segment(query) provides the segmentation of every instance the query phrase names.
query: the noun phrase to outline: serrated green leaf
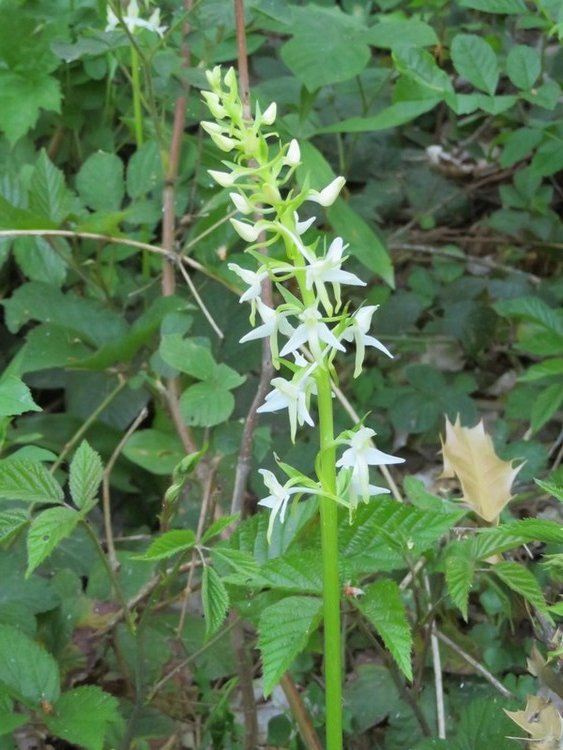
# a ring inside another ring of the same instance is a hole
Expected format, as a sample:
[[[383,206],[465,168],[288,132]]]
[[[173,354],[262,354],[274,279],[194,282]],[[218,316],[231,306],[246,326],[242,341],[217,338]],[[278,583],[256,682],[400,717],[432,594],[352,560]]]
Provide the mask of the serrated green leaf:
[[[66,187],[63,173],[50,160],[45,150],[42,149],[35,165],[31,179],[29,197],[29,209],[38,215],[44,216],[59,224],[66,218],[70,208],[69,193]]]
[[[235,404],[235,400],[231,392],[213,381],[205,381],[188,387],[182,394],[180,400],[180,408],[182,416],[186,424],[193,426],[211,427],[226,421],[232,414]]]
[[[398,585],[390,579],[380,579],[366,588],[364,596],[352,602],[372,624],[399,667],[408,679],[412,679],[411,653],[412,645],[412,637],[401,595]]]
[[[107,212],[120,210],[125,191],[123,175],[124,171],[123,162],[116,154],[100,152],[91,155],[83,164],[76,178],[76,185],[81,198],[88,207],[96,211]]]
[[[209,349],[193,340],[185,339],[180,334],[169,334],[162,337],[159,352],[163,360],[172,367],[180,372],[186,373],[200,380],[209,380],[213,378],[217,365]]]
[[[530,90],[534,85],[541,72],[541,61],[538,51],[526,45],[517,44],[511,49],[507,57],[507,73],[512,83],[517,87],[524,90]]]
[[[525,296],[499,301],[493,305],[495,311],[502,316],[521,318],[541,325],[557,334],[563,335],[563,312],[555,309],[546,304],[542,299],[536,296]]]
[[[547,359],[528,368],[528,370],[518,378],[522,382],[532,382],[550,377],[563,375],[563,358],[557,358],[555,359]]]
[[[95,505],[98,489],[103,477],[103,465],[99,454],[90,447],[84,439],[76,451],[70,466],[69,485],[72,498],[76,506],[81,510],[88,511]]]
[[[229,605],[229,597],[226,589],[218,574],[213,568],[207,565],[204,569],[202,577],[202,602],[206,624],[206,636],[208,637],[217,631],[225,619]]]
[[[192,548],[196,542],[195,534],[192,530],[186,529],[177,529],[166,532],[152,542],[147,550],[141,555],[135,556],[131,559],[151,561],[166,559],[178,553]]]
[[[61,94],[59,82],[51,76],[37,72],[32,76],[27,76],[21,73],[11,72],[7,70],[0,70],[0,129],[4,131],[9,141],[14,143],[36,124],[41,109],[58,112],[60,111]],[[8,26],[8,21],[4,18],[4,25]]]
[[[536,484],[541,487],[544,491],[553,496],[559,500],[563,502],[563,486],[557,484],[553,482],[535,479]]]
[[[493,565],[491,571],[511,589],[526,599],[537,609],[541,611],[546,611],[547,606],[540,586],[534,575],[526,568],[518,563],[510,561],[503,561]]]
[[[42,237],[18,237],[13,244],[13,253],[18,266],[24,275],[31,281],[45,282],[59,288],[66,278],[67,266],[60,254],[52,247],[56,241],[61,242],[60,238],[52,240],[52,244]]]
[[[11,625],[0,625],[0,682],[7,690],[12,697],[23,702],[27,705],[38,707],[42,699],[54,703],[59,698],[60,692],[59,670],[55,659],[43,648],[30,638]]]
[[[214,565],[219,569],[226,568],[235,572],[222,575],[223,580],[227,582],[245,586],[253,581],[258,572],[258,563],[250,553],[240,550],[222,546],[214,546],[211,551],[211,557]]]
[[[79,512],[67,507],[49,508],[36,516],[31,523],[27,537],[28,564],[26,577],[51,554],[59,542],[70,535],[80,520]]]
[[[533,404],[531,412],[531,429],[535,432],[542,428],[557,412],[563,403],[563,384],[558,383],[554,383],[539,393]]]
[[[205,544],[239,519],[240,513],[235,513],[235,514],[222,517],[213,522],[205,532],[202,537],[202,544]]]
[[[56,736],[88,750],[102,750],[109,724],[119,721],[118,700],[95,685],[84,685],[63,693],[54,706],[54,713],[44,715],[43,721],[51,732]]]
[[[543,131],[538,128],[519,128],[509,134],[504,142],[504,146],[500,161],[501,167],[506,168],[512,166],[530,154],[539,144],[543,138]]]
[[[302,552],[283,556],[270,561],[260,568],[257,579],[263,587],[295,593],[312,594],[321,594],[323,589],[322,576],[322,560],[316,551],[304,551]]]
[[[16,508],[0,512],[0,542],[6,541],[25,527],[29,520],[29,515],[25,510]]]
[[[452,554],[447,557],[445,562],[446,574],[446,581],[449,595],[454,603],[460,610],[466,623],[468,619],[468,603],[469,593],[472,587],[475,568],[475,562],[467,556]]]
[[[457,72],[475,87],[488,93],[494,95],[498,83],[499,73],[497,58],[489,44],[482,38],[473,34],[458,34],[454,37],[451,47],[452,60]]]
[[[63,502],[64,496],[62,489],[54,478],[41,463],[33,462],[23,459],[5,459],[0,462],[0,500],[19,500],[32,503],[53,504],[59,504]]]
[[[43,411],[33,400],[31,392],[26,384],[18,377],[11,375],[7,375],[0,380],[0,417],[19,415],[29,411]]]
[[[260,617],[258,629],[259,633],[258,645],[262,655],[263,667],[263,690],[266,697],[271,693],[298,654],[304,649],[311,635],[319,625],[321,620],[322,601],[318,598],[301,596],[294,596],[285,598],[263,610]]]

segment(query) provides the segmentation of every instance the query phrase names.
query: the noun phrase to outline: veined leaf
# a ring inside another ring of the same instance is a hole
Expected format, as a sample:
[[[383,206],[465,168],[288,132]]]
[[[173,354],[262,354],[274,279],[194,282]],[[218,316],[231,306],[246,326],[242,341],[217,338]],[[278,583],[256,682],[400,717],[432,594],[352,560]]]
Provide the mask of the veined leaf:
[[[460,610],[466,623],[468,619],[468,603],[469,593],[472,587],[475,567],[474,561],[467,555],[456,555],[454,545],[454,554],[449,555],[446,559],[445,565],[446,569],[446,581],[449,595],[454,603]]]
[[[213,562],[221,571],[225,566],[232,572],[222,576],[224,581],[238,585],[249,585],[258,573],[258,565],[256,559],[249,553],[241,550],[215,545],[211,551],[211,557]]]
[[[194,532],[189,529],[177,529],[166,532],[152,542],[147,550],[141,555],[134,556],[133,559],[151,561],[166,559],[178,553],[192,548],[195,544],[196,540]]]
[[[0,684],[7,689],[11,696],[25,703],[38,708],[41,701],[46,700],[52,703],[56,702],[60,694],[59,670],[55,659],[43,648],[33,640],[11,625],[0,624]]]
[[[31,392],[26,384],[19,378],[13,375],[7,375],[0,380],[0,417],[19,415],[29,411],[43,411],[33,400]]]
[[[317,552],[306,551],[280,557],[270,561],[260,568],[255,580],[259,586],[296,593],[321,594],[323,589],[322,578],[322,561]]]
[[[485,433],[482,421],[473,428],[462,427],[458,418],[453,426],[446,417],[446,439],[442,443],[444,466],[443,477],[452,478],[457,476],[463,491],[463,502],[481,517],[491,523],[495,521],[504,507],[512,499],[511,486],[523,464],[513,469],[511,462],[501,460],[495,453],[491,438]]]
[[[532,407],[531,416],[531,428],[535,433],[554,416],[560,408],[563,403],[563,383],[553,383],[546,388],[537,396]]]
[[[109,723],[119,722],[118,702],[115,697],[105,692],[99,687],[91,685],[84,685],[63,693],[54,706],[54,711],[43,716],[43,721],[53,734],[87,750],[102,750]]]
[[[412,637],[398,585],[390,579],[381,579],[366,588],[364,597],[352,602],[370,622],[380,636],[401,670],[410,681],[412,678],[411,652],[412,646]]]
[[[492,95],[495,93],[499,77],[499,72],[497,58],[490,45],[482,38],[473,34],[457,34],[453,40],[451,48],[452,61],[458,73],[475,87]]]
[[[202,536],[202,544],[205,544],[214,537],[218,535],[225,529],[234,523],[239,519],[240,513],[235,514],[222,517],[213,522]]]
[[[507,73],[512,83],[517,87],[524,90],[530,90],[534,85],[541,72],[541,59],[537,50],[529,46],[518,44],[511,49],[507,57]]]
[[[51,162],[45,150],[42,149],[38,158],[31,178],[29,202],[31,211],[47,218],[59,224],[66,218],[70,207],[70,194],[66,187],[63,172]]]
[[[393,49],[393,57],[397,70],[407,77],[412,79],[422,86],[435,92],[436,96],[444,96],[454,91],[448,74],[438,66],[434,58],[428,51],[408,46],[401,46]]]
[[[505,709],[506,714],[522,729],[530,735],[530,745],[547,750],[556,750],[560,747],[563,736],[563,720],[556,706],[546,696],[528,696],[525,710],[518,711],[509,711]]]
[[[392,49],[398,46],[424,47],[438,44],[438,39],[433,28],[426,23],[417,19],[412,18],[403,20],[381,22],[370,27],[363,36],[370,45],[380,48]]]
[[[470,8],[484,13],[501,14],[525,14],[529,11],[524,0],[460,0],[461,7]]]
[[[159,352],[164,361],[178,371],[186,373],[200,380],[210,380],[213,376],[217,365],[210,350],[205,346],[189,339],[184,339],[180,334],[168,334],[162,337]]]
[[[216,571],[211,567],[206,565],[203,570],[201,596],[206,624],[206,635],[208,637],[217,631],[225,619],[229,605],[229,596],[224,585]]]
[[[108,212],[119,210],[125,193],[124,172],[123,162],[116,154],[99,151],[89,156],[83,164],[76,178],[76,185],[81,198],[88,207],[96,211]]]
[[[95,505],[98,488],[103,478],[103,466],[99,454],[92,449],[86,441],[82,441],[75,453],[70,466],[69,485],[73,501],[78,508],[87,512]]]
[[[29,521],[29,515],[25,510],[15,508],[0,512],[0,542],[8,540],[13,535],[25,527]]]
[[[316,133],[329,133],[340,132],[344,133],[359,132],[372,132],[385,130],[400,126],[408,122],[414,121],[418,117],[434,108],[443,98],[437,97],[420,101],[401,101],[390,105],[377,114],[369,117],[357,117],[349,118],[317,130]]]
[[[57,507],[45,510],[36,516],[32,521],[27,537],[28,568],[27,566],[26,577],[50,555],[60,541],[70,535],[80,520],[80,513],[68,507]]]
[[[499,577],[507,586],[530,602],[537,609],[541,611],[546,611],[547,606],[542,591],[538,582],[534,575],[526,568],[518,563],[510,561],[505,561],[495,564],[491,571]]]
[[[559,500],[563,502],[563,487],[559,484],[555,484],[554,482],[546,481],[535,479],[536,484],[542,488],[545,491],[555,497]]]
[[[322,601],[318,598],[302,596],[294,596],[286,598],[264,609],[261,614],[259,624],[259,638],[258,643],[262,656],[263,665],[264,695],[268,696],[296,657],[305,647],[312,633],[316,630],[321,620]]]
[[[41,463],[33,462],[23,459],[4,459],[0,464],[0,500],[19,500],[32,503],[55,504],[61,503],[64,498],[62,489],[53,477]]]

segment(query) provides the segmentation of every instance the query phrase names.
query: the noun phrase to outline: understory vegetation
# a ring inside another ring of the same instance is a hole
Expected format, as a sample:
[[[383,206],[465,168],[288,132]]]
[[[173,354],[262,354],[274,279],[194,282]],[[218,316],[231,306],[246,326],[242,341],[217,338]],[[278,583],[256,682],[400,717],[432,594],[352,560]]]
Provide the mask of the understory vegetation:
[[[563,180],[563,10],[560,0],[310,0],[184,0],[184,4],[79,0],[0,0],[0,750],[36,748],[242,750],[499,750],[563,748],[562,592],[563,570]]]

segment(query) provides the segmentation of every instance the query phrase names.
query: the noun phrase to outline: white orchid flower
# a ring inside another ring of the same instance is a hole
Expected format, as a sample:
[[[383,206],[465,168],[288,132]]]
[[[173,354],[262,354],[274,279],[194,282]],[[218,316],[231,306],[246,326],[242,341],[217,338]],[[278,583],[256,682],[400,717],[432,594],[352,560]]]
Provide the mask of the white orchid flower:
[[[236,180],[239,175],[235,173],[225,172],[214,170],[208,170],[208,174],[221,186],[227,188],[232,187]]]
[[[306,268],[306,289],[316,288],[317,295],[328,315],[332,315],[332,308],[325,285],[329,281],[332,285],[338,309],[341,303],[340,284],[344,284],[360,286],[366,286],[366,283],[353,273],[341,270],[342,257],[345,246],[341,237],[337,237],[332,241],[324,258],[318,258]]]
[[[309,190],[305,199],[319,204],[324,207],[329,207],[335,202],[346,181],[344,177],[341,176],[337,177],[322,190],[320,192],[313,189]]]
[[[367,503],[370,496],[389,492],[384,488],[380,488],[369,484],[369,466],[375,466],[402,463],[404,459],[387,454],[375,448],[372,441],[376,433],[372,429],[361,427],[353,433],[351,438],[346,443],[350,446],[344,452],[341,458],[337,461],[336,466],[340,468],[351,469],[351,476],[349,488],[351,506],[355,507],[360,499]]]
[[[228,268],[240,277],[249,287],[240,298],[239,302],[253,301],[260,297],[262,282],[268,278],[268,273],[264,268],[260,269],[256,272],[243,268],[234,263],[228,263]]]
[[[219,97],[216,93],[209,91],[202,91],[201,93],[206,102],[207,106],[211,113],[215,118],[220,120],[226,118],[228,113],[226,109],[222,105]]]
[[[323,352],[322,343],[330,347],[342,351],[346,350],[322,320],[322,316],[317,307],[317,303],[309,307],[304,310],[298,316],[301,323],[292,333],[280,353],[282,357],[298,350],[306,341],[316,362],[321,362],[323,358]]]
[[[246,242],[253,243],[257,241],[259,237],[263,227],[258,224],[251,224],[235,219],[231,218],[230,221],[237,234]]]
[[[278,309],[274,310],[265,305],[258,296],[256,300],[257,309],[264,324],[252,330],[240,339],[240,343],[244,343],[253,340],[269,337],[273,361],[276,363],[278,359],[278,344],[277,342],[278,332],[289,337],[294,332],[294,328],[290,325],[286,319],[291,313],[290,311],[279,312]]]
[[[301,222],[298,215],[295,211],[294,213],[295,225],[298,235],[301,235],[305,233],[315,221],[317,217],[311,217]]]
[[[264,483],[271,494],[264,498],[258,501],[258,504],[269,508],[273,511],[270,516],[267,534],[268,543],[270,541],[274,523],[278,513],[282,523],[284,522],[288,503],[292,494],[312,492],[308,488],[299,486],[287,486],[291,484],[288,482],[282,486],[271,470],[259,469],[259,473],[262,475]]]
[[[230,192],[229,196],[236,208],[239,212],[246,215],[251,214],[255,209],[246,196],[235,192]]]
[[[157,7],[148,20],[143,19],[139,17],[139,8],[136,0],[130,0],[126,13],[123,16],[122,20],[130,33],[134,33],[136,28],[144,28],[157,34],[162,38],[167,27],[160,25],[160,11]],[[113,31],[120,25],[121,21],[108,4],[107,11],[107,23],[105,31]]]
[[[273,378],[271,382],[273,390],[266,395],[265,403],[256,410],[260,413],[275,412],[287,408],[292,442],[295,442],[297,426],[309,425],[314,427],[314,422],[309,412],[309,406],[311,395],[316,393],[316,380],[310,375],[318,364],[314,363],[307,368],[297,371],[291,381],[281,377]]]
[[[393,356],[387,348],[377,339],[366,334],[370,328],[372,315],[380,307],[377,305],[373,306],[366,306],[359,309],[350,320],[350,324],[340,335],[341,340],[350,341],[355,340],[356,346],[356,351],[354,377],[357,377],[361,372],[366,346],[372,346],[378,349],[388,356],[393,358]]]

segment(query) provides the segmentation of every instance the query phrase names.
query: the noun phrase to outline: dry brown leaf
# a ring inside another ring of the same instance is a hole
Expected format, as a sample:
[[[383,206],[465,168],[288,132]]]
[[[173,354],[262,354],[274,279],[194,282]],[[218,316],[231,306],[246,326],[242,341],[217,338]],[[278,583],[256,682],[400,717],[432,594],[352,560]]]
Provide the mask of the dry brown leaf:
[[[559,713],[550,701],[540,696],[528,696],[526,707],[523,711],[511,711],[505,710],[506,714],[522,729],[530,735],[530,746],[544,750],[558,750],[562,746],[563,732],[563,720]]]
[[[491,438],[485,431],[482,421],[472,428],[462,427],[458,416],[453,426],[446,417],[446,439],[441,441],[444,465],[443,478],[458,478],[463,492],[462,502],[486,521],[492,524],[497,522],[500,513],[512,497],[511,490],[512,484],[523,463],[513,469],[511,461],[503,461],[496,455]]]

